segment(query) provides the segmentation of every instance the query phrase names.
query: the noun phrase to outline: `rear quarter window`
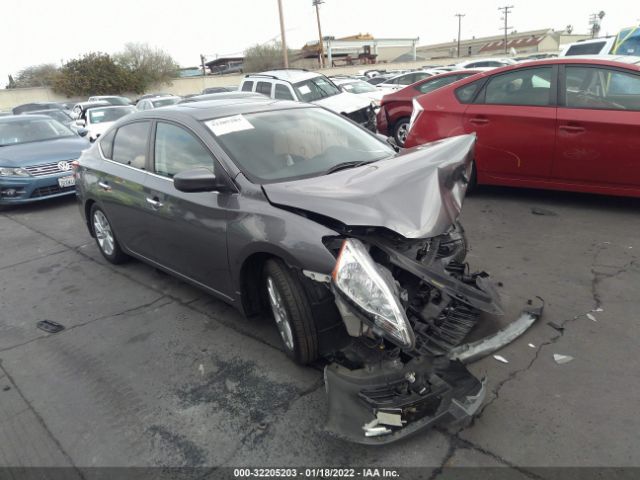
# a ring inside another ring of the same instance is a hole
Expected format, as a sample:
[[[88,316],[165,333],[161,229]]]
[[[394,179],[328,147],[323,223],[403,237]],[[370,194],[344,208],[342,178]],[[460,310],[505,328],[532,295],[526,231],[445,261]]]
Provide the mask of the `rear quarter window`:
[[[251,92],[253,88],[253,81],[245,81],[242,86],[242,91],[247,91]]]
[[[603,48],[605,44],[604,40],[603,42],[595,42],[583,44],[577,44],[570,47],[567,51],[565,55],[567,56],[580,55],[588,55],[599,54]]]
[[[100,139],[99,143],[104,157],[108,159],[112,159],[113,155],[113,141],[115,134],[116,130],[112,130],[109,132]]]
[[[455,96],[461,103],[466,104],[472,103],[477,93],[484,82],[484,78],[480,80],[476,81],[458,88],[455,91]]]

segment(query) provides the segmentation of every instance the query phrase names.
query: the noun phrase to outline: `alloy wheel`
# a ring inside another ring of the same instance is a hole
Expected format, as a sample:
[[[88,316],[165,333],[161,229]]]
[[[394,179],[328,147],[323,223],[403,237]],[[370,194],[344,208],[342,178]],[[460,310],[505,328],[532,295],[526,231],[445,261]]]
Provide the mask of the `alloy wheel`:
[[[290,322],[288,316],[282,297],[275,284],[274,280],[269,276],[267,279],[267,290],[270,304],[277,327],[284,343],[287,349],[293,352],[294,348],[293,335]]]
[[[101,250],[108,256],[113,255],[115,248],[115,241],[111,227],[104,213],[100,210],[96,210],[94,214],[93,221],[94,232],[95,232],[97,241]]]

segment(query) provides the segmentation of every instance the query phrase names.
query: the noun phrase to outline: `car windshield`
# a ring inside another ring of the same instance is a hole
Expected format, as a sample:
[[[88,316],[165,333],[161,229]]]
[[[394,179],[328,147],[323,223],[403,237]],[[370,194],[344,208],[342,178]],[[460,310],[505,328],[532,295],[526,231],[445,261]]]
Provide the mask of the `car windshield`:
[[[392,156],[396,153],[389,145],[338,115],[319,108],[297,108],[295,109],[255,113],[221,118],[205,122],[223,148],[248,178],[255,183],[272,183],[321,175],[339,164],[357,162],[372,162]]]
[[[25,119],[0,122],[0,146],[4,146],[56,139],[76,136],[71,130],[56,120],[49,118],[25,118]]]
[[[376,92],[378,91],[375,87],[370,84],[366,82],[361,81],[346,83],[341,86],[346,91],[350,93],[358,94],[372,92]]]
[[[180,99],[176,98],[164,98],[166,99],[153,100],[152,103],[154,107],[155,108],[172,105],[176,104]]]
[[[295,90],[300,101],[311,102],[335,95],[340,93],[340,90],[329,80],[323,76],[319,76],[293,84]]]
[[[97,124],[102,123],[113,122],[127,115],[136,111],[133,107],[109,107],[105,108],[101,108],[91,109],[88,112],[89,120],[91,124]]]

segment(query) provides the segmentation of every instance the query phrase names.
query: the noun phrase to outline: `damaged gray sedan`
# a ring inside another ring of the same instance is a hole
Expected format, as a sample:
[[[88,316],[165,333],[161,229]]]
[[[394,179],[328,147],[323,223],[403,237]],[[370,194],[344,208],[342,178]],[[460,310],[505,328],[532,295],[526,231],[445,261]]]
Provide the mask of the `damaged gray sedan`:
[[[329,409],[327,429],[337,436],[359,443],[387,443],[438,423],[469,420],[481,405],[485,394],[484,382],[472,376],[464,364],[493,352],[523,333],[541,313],[541,309],[526,308],[518,319],[490,337],[469,344],[464,341],[484,315],[501,315],[503,311],[497,294],[486,272],[471,272],[465,261],[468,243],[458,219],[471,170],[475,137],[467,134],[401,152],[348,119],[313,105],[259,98],[248,98],[191,103],[128,116],[105,133],[80,159],[75,168],[77,194],[82,215],[103,256],[114,265],[135,257],[193,284],[237,307],[248,317],[266,315],[274,318],[286,353],[300,365],[323,360]]]

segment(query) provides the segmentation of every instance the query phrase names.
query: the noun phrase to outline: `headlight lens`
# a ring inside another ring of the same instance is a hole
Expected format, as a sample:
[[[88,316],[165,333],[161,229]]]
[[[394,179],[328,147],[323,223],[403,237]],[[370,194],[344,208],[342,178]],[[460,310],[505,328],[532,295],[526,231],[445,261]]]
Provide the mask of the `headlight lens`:
[[[363,243],[356,239],[346,239],[343,244],[332,275],[334,286],[354,304],[369,319],[372,324],[382,330],[384,336],[394,343],[404,348],[413,348],[415,341],[415,337],[404,310],[399,300],[388,283],[381,275]]]
[[[22,168],[4,167],[0,167],[0,177],[14,176],[23,177],[30,176],[29,172],[26,170]]]

